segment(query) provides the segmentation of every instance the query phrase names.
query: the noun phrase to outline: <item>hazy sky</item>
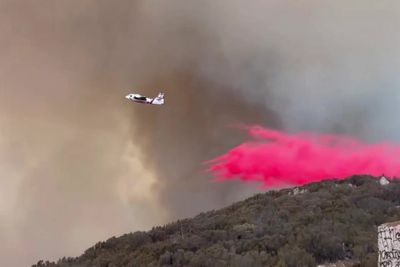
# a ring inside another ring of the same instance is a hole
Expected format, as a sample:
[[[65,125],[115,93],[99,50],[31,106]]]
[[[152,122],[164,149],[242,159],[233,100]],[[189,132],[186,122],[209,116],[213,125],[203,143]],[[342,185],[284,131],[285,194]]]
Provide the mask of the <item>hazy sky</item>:
[[[257,184],[213,183],[202,164],[244,140],[243,134],[227,126],[236,123],[255,123],[291,131],[304,130],[327,131],[352,134],[372,141],[386,139],[400,142],[399,102],[400,36],[397,29],[400,21],[400,4],[396,1],[289,1],[255,0],[250,2],[236,0],[214,1],[96,0],[22,1],[0,0],[0,171],[0,265],[14,267],[29,266],[41,259],[55,260],[63,256],[76,256],[97,242],[127,232],[147,229],[179,218],[192,216],[202,211],[218,208],[256,193]],[[123,96],[134,91],[154,97],[160,90],[166,92],[166,104],[161,107],[129,103]]]

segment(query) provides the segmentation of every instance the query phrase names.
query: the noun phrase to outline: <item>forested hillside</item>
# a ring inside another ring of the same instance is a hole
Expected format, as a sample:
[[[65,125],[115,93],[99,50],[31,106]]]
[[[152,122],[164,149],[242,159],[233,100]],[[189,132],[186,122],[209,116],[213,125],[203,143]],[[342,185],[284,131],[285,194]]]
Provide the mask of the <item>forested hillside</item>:
[[[82,267],[90,266],[107,267],[128,266],[132,267],[153,266],[283,266],[291,267],[304,266],[316,266],[320,264],[336,262],[340,260],[348,261],[350,266],[377,266],[377,226],[386,222],[400,220],[400,180],[391,180],[387,185],[378,178],[367,176],[354,176],[344,180],[331,180],[311,184],[301,187],[268,192],[259,194],[220,210],[202,213],[193,218],[180,220],[164,226],[154,227],[151,231],[130,233],[119,237],[113,237],[86,250],[80,257],[60,259],[57,263],[42,261],[32,266]]]

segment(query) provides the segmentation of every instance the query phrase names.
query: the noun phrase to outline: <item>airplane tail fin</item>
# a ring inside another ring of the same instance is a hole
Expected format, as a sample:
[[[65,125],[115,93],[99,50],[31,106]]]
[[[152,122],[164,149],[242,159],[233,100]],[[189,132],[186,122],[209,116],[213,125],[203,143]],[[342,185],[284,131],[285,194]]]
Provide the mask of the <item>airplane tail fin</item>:
[[[164,104],[164,93],[160,92],[157,96],[158,97],[155,97],[152,103],[153,104],[161,105]]]

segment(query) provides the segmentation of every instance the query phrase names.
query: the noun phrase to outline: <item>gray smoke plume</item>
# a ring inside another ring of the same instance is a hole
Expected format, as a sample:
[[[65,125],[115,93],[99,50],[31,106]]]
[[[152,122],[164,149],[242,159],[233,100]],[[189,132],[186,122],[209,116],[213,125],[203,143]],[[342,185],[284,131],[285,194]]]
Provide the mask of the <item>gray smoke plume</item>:
[[[177,218],[191,216],[201,211],[218,208],[257,192],[257,185],[232,183],[214,184],[206,173],[203,162],[221,154],[244,139],[243,133],[227,126],[238,123],[253,123],[294,131],[315,130],[350,134],[373,141],[384,139],[398,140],[399,128],[398,118],[400,36],[396,29],[400,19],[400,3],[389,1],[318,2],[294,1],[173,1],[86,0],[82,1],[14,1],[0,0],[0,56],[0,126],[0,164],[3,175],[0,179],[0,257],[2,266],[26,266],[38,260],[78,255],[97,241],[129,231],[144,230]],[[166,92],[166,104],[161,107],[128,103],[123,96],[134,91],[153,97],[160,91]]]

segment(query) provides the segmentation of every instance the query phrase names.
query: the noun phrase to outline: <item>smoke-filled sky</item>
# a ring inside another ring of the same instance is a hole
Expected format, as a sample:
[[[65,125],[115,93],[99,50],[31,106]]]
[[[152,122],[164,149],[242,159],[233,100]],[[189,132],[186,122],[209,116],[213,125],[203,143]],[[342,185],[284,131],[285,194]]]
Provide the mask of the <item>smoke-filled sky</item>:
[[[257,192],[257,184],[213,183],[202,162],[220,154],[241,142],[244,137],[229,125],[240,123],[263,125],[289,131],[311,131],[343,133],[373,141],[382,140],[400,141],[399,103],[400,99],[400,35],[398,31],[400,8],[398,1],[334,1],[262,0],[246,1],[232,0],[216,1],[96,0],[22,1],[0,0],[0,179],[0,266],[29,266],[41,259],[55,260],[63,256],[76,256],[98,241],[127,232],[141,230],[210,209],[218,208]],[[129,103],[123,96],[134,91],[154,97],[160,90],[166,93],[166,105],[159,107]]]

